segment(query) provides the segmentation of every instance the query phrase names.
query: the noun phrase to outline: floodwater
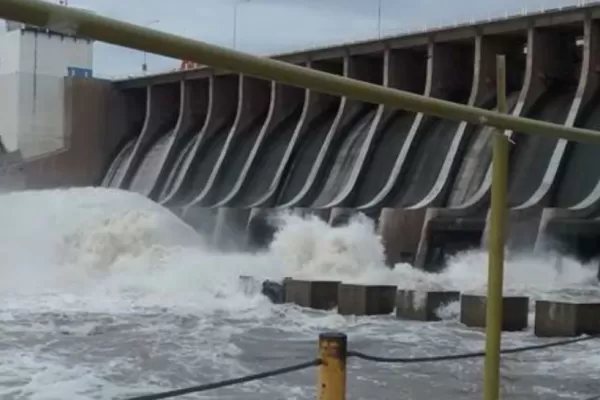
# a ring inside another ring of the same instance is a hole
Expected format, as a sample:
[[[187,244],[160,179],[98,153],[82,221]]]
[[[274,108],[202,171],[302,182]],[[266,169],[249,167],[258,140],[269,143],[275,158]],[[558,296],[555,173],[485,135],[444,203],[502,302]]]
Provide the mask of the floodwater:
[[[483,332],[462,327],[457,321],[458,303],[439,311],[444,320],[434,323],[416,323],[385,317],[342,317],[333,312],[306,311],[292,305],[271,305],[257,290],[237,279],[241,275],[251,275],[259,279],[281,279],[285,276],[393,284],[403,288],[450,288],[482,294],[486,280],[486,256],[482,251],[463,254],[451,260],[442,274],[427,274],[399,264],[393,271],[384,266],[383,247],[369,220],[358,218],[345,227],[333,228],[316,219],[282,216],[280,229],[268,252],[257,254],[218,253],[207,246],[204,239],[167,210],[137,194],[112,189],[84,188],[77,189],[19,192],[0,196],[1,243],[0,296],[0,395],[3,400],[71,400],[114,399],[211,382],[315,359],[317,334],[333,330],[348,333],[350,349],[383,356],[423,356],[482,350],[484,342]],[[349,360],[348,399],[481,399],[483,359],[421,364],[379,364],[353,359]],[[594,340],[563,347],[505,356],[502,363],[502,390],[504,399],[585,399],[600,394],[600,343]],[[546,299],[600,298],[595,269],[565,258],[557,270],[553,259],[513,254],[506,263],[506,291]],[[180,399],[315,399],[316,372],[314,368],[280,377],[182,397]],[[547,342],[528,331],[503,335],[503,346],[510,347]]]

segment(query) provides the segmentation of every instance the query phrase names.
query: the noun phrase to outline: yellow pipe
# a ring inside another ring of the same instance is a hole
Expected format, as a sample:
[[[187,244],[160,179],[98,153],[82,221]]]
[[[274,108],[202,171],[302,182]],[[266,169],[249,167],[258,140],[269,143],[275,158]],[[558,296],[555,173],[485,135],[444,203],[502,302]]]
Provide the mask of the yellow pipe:
[[[324,333],[319,336],[319,357],[322,362],[318,370],[318,385],[317,390],[318,396],[318,400],[345,400],[346,384],[347,335],[341,333]]]
[[[327,73],[264,57],[255,56],[167,33],[104,17],[85,11],[36,0],[0,0],[0,18],[31,24],[67,34],[72,34],[178,59],[191,61],[229,71],[235,71],[243,74],[335,95],[343,96],[376,104],[381,104],[394,108],[423,113],[453,120],[463,120],[475,124],[484,124],[508,130],[584,142],[600,143],[600,132],[529,119],[427,97]]]
[[[507,191],[509,152],[509,139],[502,131],[497,131],[494,136],[493,146],[491,204],[491,209],[488,254],[488,286],[486,310],[486,351],[484,370],[484,400],[499,400],[501,344],[503,304],[503,281],[505,234],[507,214]],[[497,111],[507,113],[506,94],[506,71],[505,56],[499,55],[497,59]]]

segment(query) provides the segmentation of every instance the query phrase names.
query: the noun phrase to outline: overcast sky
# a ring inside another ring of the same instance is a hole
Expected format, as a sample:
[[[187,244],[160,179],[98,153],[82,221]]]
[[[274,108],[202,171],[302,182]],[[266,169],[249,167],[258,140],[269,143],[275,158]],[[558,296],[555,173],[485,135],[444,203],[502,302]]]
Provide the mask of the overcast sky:
[[[229,47],[234,47],[234,14],[237,14],[236,47],[241,50],[259,54],[273,54],[343,42],[378,37],[380,28],[383,36],[407,30],[503,15],[506,11],[515,12],[524,9],[530,11],[559,6],[577,4],[582,0],[421,0],[416,1],[400,0],[372,0],[69,0],[69,5],[87,8],[100,14]],[[140,75],[144,56],[139,52],[96,43],[95,62],[95,74],[105,76]],[[157,72],[177,68],[180,61],[149,55],[148,60],[149,72]]]

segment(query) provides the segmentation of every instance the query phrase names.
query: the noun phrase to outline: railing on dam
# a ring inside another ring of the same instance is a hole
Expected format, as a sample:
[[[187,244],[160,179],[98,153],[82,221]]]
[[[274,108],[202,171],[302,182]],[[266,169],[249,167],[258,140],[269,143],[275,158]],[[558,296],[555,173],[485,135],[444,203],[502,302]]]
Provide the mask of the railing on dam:
[[[599,3],[599,0],[573,0],[559,1],[560,5],[555,1],[543,1],[522,4],[517,8],[498,10],[492,12],[467,15],[467,17],[458,19],[445,17],[437,21],[429,21],[421,23],[414,23],[414,19],[410,21],[403,21],[400,28],[395,27],[387,29],[379,26],[377,34],[367,38],[363,37],[355,40],[348,38],[340,42],[339,40],[327,42],[309,43],[301,47],[283,50],[275,54],[268,54],[272,58],[291,51],[298,52],[305,52],[343,45],[349,46],[375,40],[384,40],[406,35],[414,35],[432,31],[463,27],[529,16],[535,16],[584,7]],[[387,15],[387,10],[380,5],[378,13]]]
[[[342,32],[343,37],[328,38],[304,42],[293,47],[285,46],[266,52],[262,52],[242,49],[256,55],[270,57],[280,57],[293,52],[307,52],[332,48],[339,46],[350,46],[376,40],[384,40],[393,39],[399,36],[417,35],[422,33],[502,21],[522,17],[534,17],[589,6],[600,2],[596,0],[535,0],[525,3],[513,8],[499,8],[489,12],[477,10],[472,14],[468,11],[459,18],[445,16],[440,19],[421,22],[409,14],[396,18],[396,13],[388,9],[384,0],[379,0],[379,4],[373,1],[373,11],[377,11],[377,26],[372,34],[363,34],[359,37],[346,35]],[[97,77],[119,81],[138,77],[143,75],[136,73],[102,75],[102,73],[96,75]],[[174,67],[154,70],[149,74],[156,75],[177,71]]]
[[[506,191],[509,142],[503,131],[508,130],[576,141],[600,143],[600,132],[570,127],[507,115],[504,76],[503,57],[499,56],[497,101],[498,112],[487,110],[423,96],[289,64],[281,61],[258,57],[99,16],[80,10],[67,8],[36,0],[0,0],[0,17],[43,27],[68,34],[76,35],[179,59],[183,59],[225,70],[326,93],[391,107],[479,125],[487,125],[497,128],[494,141],[492,198],[489,249],[489,261],[486,333],[486,351],[467,355],[450,356],[450,359],[485,356],[485,400],[494,400],[499,398],[499,379],[501,326],[505,223],[506,217]],[[320,365],[324,381],[318,387],[323,400],[343,400],[345,379],[345,361],[347,356],[359,357],[373,361],[394,362],[439,361],[447,358],[425,359],[387,359],[354,352],[347,352],[345,336],[338,334],[322,336],[319,359],[250,378],[255,379]],[[157,399],[195,391],[189,389],[137,399]],[[202,387],[215,388],[219,383]],[[233,383],[246,381],[242,379],[228,382]]]

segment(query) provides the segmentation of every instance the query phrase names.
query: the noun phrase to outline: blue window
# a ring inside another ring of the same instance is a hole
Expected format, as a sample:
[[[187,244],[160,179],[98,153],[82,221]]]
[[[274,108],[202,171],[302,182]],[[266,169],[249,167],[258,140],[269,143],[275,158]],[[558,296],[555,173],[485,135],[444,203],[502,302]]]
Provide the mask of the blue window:
[[[78,77],[91,78],[93,74],[92,73],[92,69],[87,68],[73,67],[69,67],[67,68],[68,72],[68,76],[71,77]]]

